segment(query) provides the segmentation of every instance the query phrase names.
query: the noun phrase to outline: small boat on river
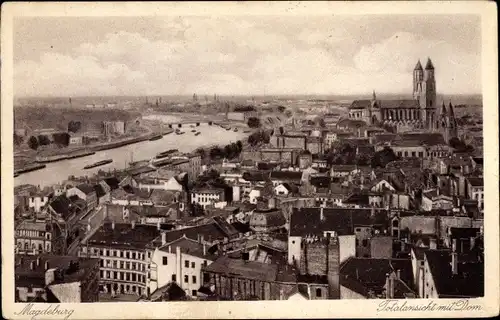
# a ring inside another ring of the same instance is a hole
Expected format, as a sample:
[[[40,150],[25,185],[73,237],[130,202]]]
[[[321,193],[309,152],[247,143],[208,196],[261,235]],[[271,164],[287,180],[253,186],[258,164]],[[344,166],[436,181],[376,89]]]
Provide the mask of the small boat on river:
[[[200,135],[202,133],[200,132],[196,132],[195,135],[196,136]]]
[[[99,161],[95,163],[85,166],[84,169],[89,169],[104,165],[114,162],[113,161],[112,159],[107,159],[105,160]]]

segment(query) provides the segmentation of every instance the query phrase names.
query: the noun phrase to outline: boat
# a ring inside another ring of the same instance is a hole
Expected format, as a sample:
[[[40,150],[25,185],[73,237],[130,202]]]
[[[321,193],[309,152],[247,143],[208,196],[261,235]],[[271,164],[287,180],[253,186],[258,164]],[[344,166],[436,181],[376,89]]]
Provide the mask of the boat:
[[[229,127],[225,129],[228,131],[232,129]]]
[[[14,173],[14,177],[18,177],[19,175],[19,173]]]
[[[42,169],[46,167],[46,165],[44,164],[40,164],[34,163],[25,166],[22,168],[14,171],[14,175],[16,176],[16,174],[18,175],[29,172]]]
[[[195,136],[197,136],[201,134],[201,132],[197,132],[196,134],[195,132]]]
[[[252,131],[250,130],[245,130],[242,132],[246,133],[250,133]]]
[[[176,132],[177,135],[181,135],[185,133],[186,132]]]
[[[234,132],[238,132],[238,128],[234,128],[233,132],[234,130]]]
[[[192,130],[191,131],[191,132],[195,132],[198,131],[194,129]]]
[[[84,169],[89,169],[93,168],[107,164],[111,163],[114,161],[111,159],[107,159],[105,160],[99,161],[95,163],[85,166]]]
[[[178,151],[178,149],[172,149],[162,152],[158,153],[155,157],[157,159],[163,158],[169,155]]]
[[[161,139],[163,136],[161,134],[157,134],[159,135],[156,135],[150,138],[149,141],[153,141]]]

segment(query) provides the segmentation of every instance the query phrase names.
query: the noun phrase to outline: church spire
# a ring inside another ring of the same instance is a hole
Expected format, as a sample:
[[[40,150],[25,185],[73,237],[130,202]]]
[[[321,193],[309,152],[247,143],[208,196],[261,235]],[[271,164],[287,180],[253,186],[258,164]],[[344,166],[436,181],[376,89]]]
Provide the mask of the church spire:
[[[372,100],[375,101],[376,99],[376,94],[374,89],[372,95]]]
[[[423,70],[420,60],[421,59],[419,59],[414,69],[415,70]]]
[[[453,107],[450,99],[448,110],[450,118],[454,119],[453,118],[455,117]]]
[[[443,99],[441,114],[443,116],[447,115],[447,112],[444,100]]]
[[[434,67],[430,58],[429,56],[428,58],[425,69],[428,70],[434,70]]]

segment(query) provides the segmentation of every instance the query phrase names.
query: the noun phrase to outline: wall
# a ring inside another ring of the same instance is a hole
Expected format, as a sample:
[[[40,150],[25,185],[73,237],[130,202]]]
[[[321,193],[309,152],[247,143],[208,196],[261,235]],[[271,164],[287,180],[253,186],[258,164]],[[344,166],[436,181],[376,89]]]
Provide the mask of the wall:
[[[362,295],[351,290],[343,286],[340,286],[340,299],[368,299]]]
[[[62,303],[77,303],[82,302],[81,299],[80,282],[70,282],[72,283],[67,283],[55,284],[49,285],[49,288],[58,299]]]
[[[391,259],[393,255],[393,241],[392,237],[388,236],[377,236],[372,238],[371,237],[370,246],[370,257],[372,258],[387,259]]]
[[[339,254],[340,263],[344,262],[346,260],[351,257],[355,257],[356,253],[356,246],[355,239],[356,239],[355,235],[343,235],[338,237],[339,242],[340,256]]]
[[[292,265],[293,263],[294,257],[297,264],[298,265],[300,265],[301,259],[301,237],[294,236],[290,236],[288,239],[288,264]]]

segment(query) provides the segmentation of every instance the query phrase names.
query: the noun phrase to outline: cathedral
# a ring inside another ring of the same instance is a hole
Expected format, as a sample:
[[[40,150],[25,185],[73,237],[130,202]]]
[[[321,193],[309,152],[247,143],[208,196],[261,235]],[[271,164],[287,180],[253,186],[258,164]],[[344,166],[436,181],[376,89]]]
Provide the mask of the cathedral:
[[[378,100],[374,91],[371,100],[354,100],[349,108],[349,119],[364,120],[367,124],[391,128],[397,132],[419,131],[436,132],[440,132],[447,142],[452,138],[457,136],[457,126],[451,101],[447,109],[443,101],[442,106],[438,108],[435,75],[435,69],[429,57],[424,70],[419,60],[413,71],[413,88],[412,99],[392,100]]]

